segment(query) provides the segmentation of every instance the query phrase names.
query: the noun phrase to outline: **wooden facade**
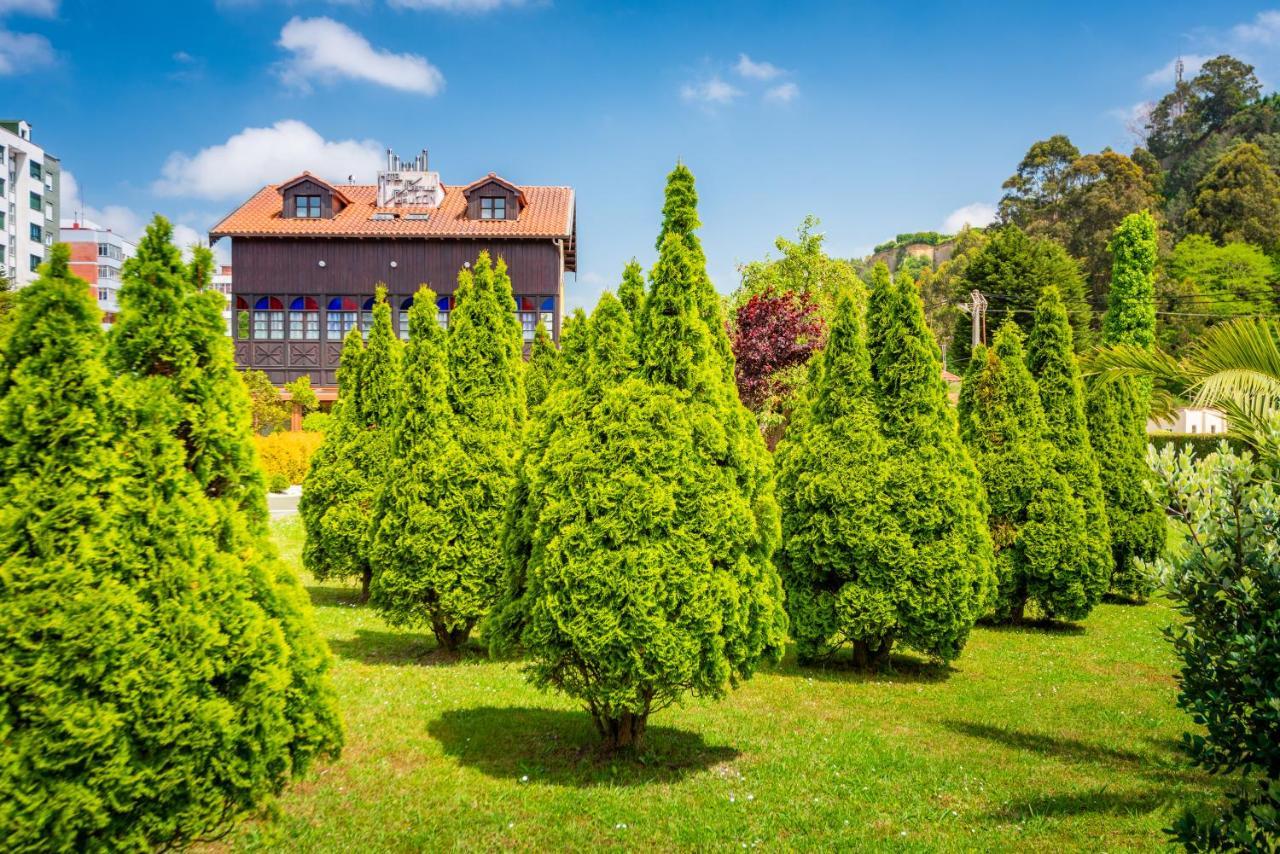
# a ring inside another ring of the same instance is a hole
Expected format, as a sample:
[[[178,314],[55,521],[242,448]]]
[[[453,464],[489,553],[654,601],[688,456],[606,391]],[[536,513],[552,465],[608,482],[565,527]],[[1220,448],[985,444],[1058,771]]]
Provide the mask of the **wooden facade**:
[[[400,327],[403,303],[425,283],[443,299],[453,295],[459,272],[485,251],[506,262],[518,305],[512,308],[537,312],[556,341],[559,337],[563,302],[562,247],[550,240],[267,238],[235,238],[232,245],[232,319],[238,367],[263,371],[279,386],[306,374],[317,388],[335,386],[344,328],[329,319],[335,298],[363,313],[378,284],[386,285],[397,334],[407,334]],[[290,316],[298,298],[313,297],[319,316],[296,319]],[[285,314],[278,324],[254,317],[257,311],[281,311]],[[543,309],[549,299],[554,307],[547,318]],[[311,339],[313,319],[319,336]],[[257,308],[267,298],[266,308]]]

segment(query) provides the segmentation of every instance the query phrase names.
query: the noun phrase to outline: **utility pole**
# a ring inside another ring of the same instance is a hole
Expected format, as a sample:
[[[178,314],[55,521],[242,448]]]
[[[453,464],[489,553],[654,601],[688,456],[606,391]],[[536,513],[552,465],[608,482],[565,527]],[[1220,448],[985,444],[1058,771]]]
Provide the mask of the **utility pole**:
[[[975,347],[986,342],[986,313],[988,302],[978,289],[973,289],[971,293],[971,299],[968,305],[962,307],[971,314],[972,326],[972,336],[971,345]]]

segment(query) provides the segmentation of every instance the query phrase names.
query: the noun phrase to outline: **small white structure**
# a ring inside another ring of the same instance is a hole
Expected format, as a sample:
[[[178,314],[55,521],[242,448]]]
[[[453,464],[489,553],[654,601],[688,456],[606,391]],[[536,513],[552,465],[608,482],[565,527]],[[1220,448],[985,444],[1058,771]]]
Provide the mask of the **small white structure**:
[[[388,148],[386,169],[378,173],[377,207],[382,208],[409,206],[438,207],[445,197],[438,172],[429,171],[427,150],[422,150],[412,161],[403,161]]]
[[[1167,421],[1147,420],[1147,432],[1171,432],[1177,434],[1222,434],[1227,432],[1227,422],[1222,412],[1211,408],[1184,408],[1177,411],[1173,419]]]
[[[212,288],[222,294],[226,300],[222,313],[226,326],[227,336],[232,336],[232,311],[231,311],[233,274],[231,265],[222,265],[217,268],[212,277]]]

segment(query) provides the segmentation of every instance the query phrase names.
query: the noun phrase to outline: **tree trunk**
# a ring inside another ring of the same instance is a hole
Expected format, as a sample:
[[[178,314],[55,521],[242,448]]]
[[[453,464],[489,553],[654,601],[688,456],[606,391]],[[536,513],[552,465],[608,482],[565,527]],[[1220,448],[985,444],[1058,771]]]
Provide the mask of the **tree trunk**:
[[[854,642],[853,651],[854,663],[859,670],[868,671],[878,671],[888,664],[890,653],[894,640],[892,634],[881,638],[870,640],[862,639]]]
[[[641,749],[647,722],[647,713],[641,714],[629,712],[623,712],[615,717],[608,717],[598,721],[597,724],[604,737],[606,747],[612,751],[628,749],[637,751]]]
[[[455,652],[468,640],[472,625],[468,623],[451,629],[447,627],[443,621],[433,618],[432,623],[433,632],[440,647],[450,652]]]
[[[371,583],[373,572],[372,567],[365,567],[362,572],[361,585],[361,592],[359,600],[360,604],[365,604],[369,601]]]
[[[1024,623],[1026,606],[1029,598],[1025,585],[1020,585],[1015,592],[1010,614],[1010,622],[1016,624]]]

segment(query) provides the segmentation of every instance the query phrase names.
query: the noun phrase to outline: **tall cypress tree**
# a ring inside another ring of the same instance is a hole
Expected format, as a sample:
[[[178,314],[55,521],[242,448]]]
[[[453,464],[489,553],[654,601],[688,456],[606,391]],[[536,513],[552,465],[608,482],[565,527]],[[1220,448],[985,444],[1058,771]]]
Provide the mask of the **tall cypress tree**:
[[[100,314],[84,282],[69,275],[68,247],[57,245],[39,280],[23,291],[0,357],[0,547],[4,555],[0,601],[0,818],[8,845],[22,851],[179,846],[218,832],[280,790],[289,772],[290,723],[286,715],[287,649],[259,606],[240,562],[216,549],[217,516],[185,466],[184,447],[168,430],[173,401],[155,378],[126,377],[112,384],[104,367]]]
[[[331,423],[322,443],[312,458],[298,508],[307,534],[302,554],[304,567],[319,580],[363,578],[370,565],[364,560],[368,523],[367,508],[371,506],[374,497],[354,454],[363,453],[363,384],[364,340],[358,328],[352,327],[345,336],[338,371],[339,397],[334,406]]]
[[[531,410],[541,403],[548,395],[556,374],[560,353],[543,325],[540,321],[536,327],[525,379],[527,407]]]
[[[1088,601],[1096,604],[1109,587],[1112,570],[1111,538],[1107,510],[1085,413],[1085,390],[1078,361],[1074,354],[1072,331],[1067,311],[1056,289],[1047,287],[1036,307],[1033,326],[1028,342],[1027,363],[1036,381],[1045,418],[1046,435],[1054,445],[1054,468],[1067,482],[1084,511],[1085,556],[1082,564],[1083,584]]]
[[[995,551],[998,589],[992,610],[997,621],[1022,621],[1027,602],[1036,602],[1047,616],[1077,619],[1086,615],[1097,599],[1088,592],[1084,510],[1054,465],[1054,449],[1048,440],[1045,421],[1037,388],[1024,362],[1019,328],[1008,322],[997,332],[994,348],[976,350],[961,393],[959,413],[961,431],[985,487],[988,500],[988,523]]]
[[[343,740],[336,700],[328,674],[331,662],[327,646],[316,630],[307,595],[295,575],[279,558],[270,539],[264,475],[252,439],[250,402],[235,367],[233,347],[225,332],[223,296],[211,288],[212,253],[198,248],[189,267],[183,265],[168,222],[157,216],[124,269],[120,314],[109,338],[110,365],[130,378],[147,379],[172,405],[160,427],[177,437],[184,450],[184,463],[204,497],[211,502],[217,523],[216,549],[238,561],[248,577],[254,602],[282,633],[288,652],[288,684],[285,707],[292,729],[288,736],[289,764],[284,770],[300,776],[317,756],[337,756]]]
[[[416,295],[408,316],[410,335],[403,366],[403,396],[393,435],[395,452],[377,502],[373,524],[373,562],[376,568],[371,602],[393,626],[431,625],[440,646],[453,651],[466,639],[473,625],[485,614],[492,598],[486,578],[472,574],[477,565],[463,558],[449,538],[451,520],[465,511],[471,494],[454,489],[450,478],[462,462],[450,428],[451,411],[448,404],[445,335],[435,319],[435,294],[424,286]]]
[[[437,631],[446,647],[454,648],[466,641],[475,623],[498,598],[503,565],[500,532],[515,479],[515,466],[525,415],[521,329],[512,312],[513,296],[504,261],[492,264],[488,253],[481,253],[474,267],[460,272],[447,339],[449,430],[457,447],[449,473],[449,499],[437,505],[442,542],[448,543],[448,552],[437,557],[436,573],[461,587],[452,593],[456,599]]]
[[[974,623],[988,609],[994,585],[992,542],[987,530],[985,500],[976,470],[958,435],[956,416],[946,398],[938,350],[925,322],[918,291],[909,276],[892,281],[886,266],[879,263],[873,271],[867,314],[868,344],[873,392],[892,463],[880,488],[882,501],[892,509],[893,529],[884,535],[883,559],[896,568],[899,595],[892,625],[877,656],[887,657],[889,644],[897,642],[939,658],[950,659],[958,656]]]
[[[855,662],[863,668],[878,662],[877,655],[888,653],[888,639],[896,625],[899,594],[895,569],[878,558],[878,539],[893,523],[890,509],[877,500],[890,460],[872,394],[869,357],[866,348],[861,314],[849,296],[842,296],[837,304],[825,347],[812,366],[811,400],[801,402],[776,453],[783,536],[777,564],[783,580],[792,634],[802,663],[829,655],[846,643],[853,643]]]
[[[1154,560],[1163,548],[1165,533],[1164,517],[1147,486],[1152,476],[1146,464],[1146,421],[1149,391],[1142,380],[1126,379],[1094,383],[1089,396],[1087,416],[1108,514],[1113,559],[1111,591],[1118,595],[1137,600],[1144,600],[1154,586],[1152,575],[1140,562]],[[1154,340],[1154,269],[1158,253],[1155,221],[1146,211],[1127,216],[1115,230],[1110,246],[1114,259],[1109,307],[1103,323],[1104,343],[1149,347]]]
[[[751,419],[739,403],[702,310],[705,267],[689,242],[697,211],[679,206],[692,203],[690,181],[669,187],[667,219],[685,224],[690,233],[665,233],[636,334],[624,305],[607,294],[585,326],[580,320],[564,343],[564,374],[531,424],[505,540],[508,565],[503,603],[489,626],[494,649],[524,646],[531,658],[529,672],[537,685],[558,688],[584,702],[608,746],[640,746],[649,715],[689,693],[721,697],[733,683],[750,676],[760,660],[779,656],[786,629],[780,583],[770,561],[779,535],[767,450]]]

